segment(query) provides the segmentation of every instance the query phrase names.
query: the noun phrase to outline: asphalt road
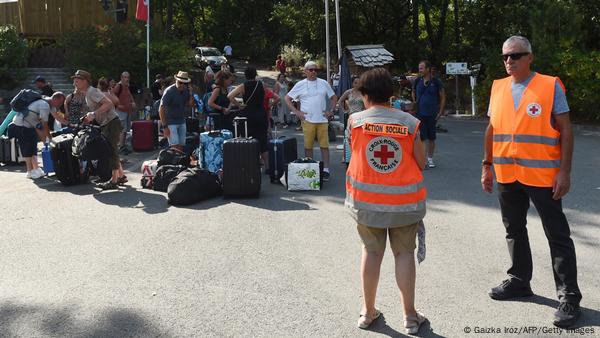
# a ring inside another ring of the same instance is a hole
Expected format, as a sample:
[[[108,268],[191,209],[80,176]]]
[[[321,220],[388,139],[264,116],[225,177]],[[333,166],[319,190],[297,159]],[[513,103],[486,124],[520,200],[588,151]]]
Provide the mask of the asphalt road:
[[[0,337],[355,337],[403,336],[402,311],[393,275],[393,260],[389,251],[383,263],[377,304],[384,314],[368,332],[355,328],[361,304],[359,265],[361,246],[352,221],[344,209],[344,171],[339,162],[342,152],[332,149],[332,178],[319,193],[291,193],[264,180],[260,199],[229,200],[218,198],[184,208],[168,206],[165,194],[139,188],[139,167],[142,159],[154,157],[154,153],[137,153],[128,157],[130,185],[119,191],[101,192],[89,184],[66,188],[50,178],[33,181],[26,179],[20,167],[1,167],[0,276]],[[482,192],[479,181],[484,122],[448,119],[443,122],[450,132],[438,136],[437,168],[425,172],[429,196],[426,220],[428,252],[426,260],[417,269],[417,305],[431,320],[421,332],[422,337],[531,337],[556,337],[559,333],[550,325],[556,302],[548,245],[537,215],[532,207],[528,225],[534,258],[533,296],[523,301],[494,302],[487,296],[488,289],[503,280],[509,259],[496,197]],[[600,133],[581,129],[577,132],[572,178],[572,190],[563,202],[577,250],[583,314],[579,333],[560,332],[562,336],[582,337],[600,336],[600,270],[598,244],[600,240],[600,178]],[[299,132],[287,131],[290,136],[300,137]]]

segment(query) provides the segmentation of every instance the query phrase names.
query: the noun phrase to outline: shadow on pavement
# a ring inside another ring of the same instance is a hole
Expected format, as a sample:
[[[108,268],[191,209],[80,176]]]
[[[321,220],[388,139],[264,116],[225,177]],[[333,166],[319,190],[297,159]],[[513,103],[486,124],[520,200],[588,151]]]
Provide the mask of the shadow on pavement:
[[[119,191],[108,191],[95,194],[93,197],[100,202],[104,204],[117,206],[123,208],[135,208],[140,209],[149,214],[155,214],[167,212],[169,205],[165,196],[161,194],[147,192],[142,189],[126,186],[125,189],[119,189]]]
[[[0,165],[0,171],[4,172],[21,173],[25,174],[26,173],[26,169],[25,164],[3,164],[5,165]]]
[[[72,307],[60,307],[23,305],[10,302],[5,302],[0,305],[0,337],[26,336],[83,337],[168,337],[169,335],[161,331],[149,320],[142,315],[128,309],[121,309],[117,308],[93,314],[94,321],[81,320],[79,310]]]
[[[172,206],[170,207],[197,210],[206,210],[222,206],[230,203],[234,203],[251,207],[273,211],[285,211],[308,210],[316,210],[315,208],[311,208],[310,205],[302,201],[295,201],[288,198],[281,198],[281,196],[272,196],[266,197],[264,193],[261,192],[260,198],[226,198],[222,196],[216,197],[187,206]]]
[[[36,186],[50,192],[68,192],[77,195],[90,195],[96,193],[97,191],[92,183],[88,183],[70,186],[66,186],[62,184],[56,178],[47,176],[42,178],[34,180],[33,181]]]
[[[581,306],[581,317],[573,328],[594,327],[600,327],[600,311],[599,311]],[[555,309],[559,306],[559,301],[557,300],[538,295],[534,295],[534,296],[526,298],[518,299],[513,300],[517,302],[528,303],[532,303],[546,306]],[[585,297],[583,301],[585,303]]]
[[[389,326],[386,321],[385,317],[383,314],[369,327],[368,331],[376,332],[389,337],[428,337],[433,338],[444,337],[433,332],[429,321],[428,321],[422,325],[417,335],[408,335],[400,332]],[[404,330],[404,328],[401,329]]]

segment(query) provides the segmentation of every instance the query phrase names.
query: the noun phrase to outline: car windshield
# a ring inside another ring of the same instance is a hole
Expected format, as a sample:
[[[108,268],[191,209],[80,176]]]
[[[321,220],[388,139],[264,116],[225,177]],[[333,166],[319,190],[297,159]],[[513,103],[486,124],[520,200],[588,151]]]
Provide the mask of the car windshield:
[[[201,49],[201,52],[203,56],[220,56],[222,55],[218,49],[214,48],[209,48],[211,49]]]

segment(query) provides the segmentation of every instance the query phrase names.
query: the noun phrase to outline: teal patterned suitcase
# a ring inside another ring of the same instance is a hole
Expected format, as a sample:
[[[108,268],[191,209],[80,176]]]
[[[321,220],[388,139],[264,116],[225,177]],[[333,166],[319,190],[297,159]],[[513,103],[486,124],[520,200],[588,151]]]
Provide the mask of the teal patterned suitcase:
[[[218,131],[204,132],[200,134],[200,158],[198,162],[200,167],[213,173],[219,172],[223,167],[223,145],[224,141],[232,138],[233,134],[228,130],[220,130]]]

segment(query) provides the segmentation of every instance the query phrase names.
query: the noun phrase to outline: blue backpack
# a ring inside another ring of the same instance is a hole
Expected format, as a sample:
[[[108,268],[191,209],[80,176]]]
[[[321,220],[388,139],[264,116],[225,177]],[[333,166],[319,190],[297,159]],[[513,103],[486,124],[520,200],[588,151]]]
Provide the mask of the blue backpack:
[[[212,94],[212,92],[208,92],[204,94],[202,100],[203,105],[203,109],[202,112],[207,116],[211,113],[215,112],[213,108],[212,109],[208,103],[208,102]]]

